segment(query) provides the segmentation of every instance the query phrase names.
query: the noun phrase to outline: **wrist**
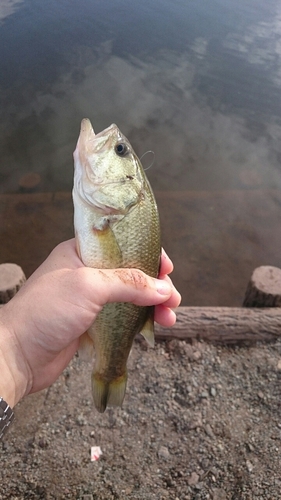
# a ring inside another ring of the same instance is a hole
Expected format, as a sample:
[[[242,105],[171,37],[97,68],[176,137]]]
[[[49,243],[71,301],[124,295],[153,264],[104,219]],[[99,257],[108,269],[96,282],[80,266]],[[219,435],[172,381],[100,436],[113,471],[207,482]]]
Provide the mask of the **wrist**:
[[[27,370],[23,358],[20,346],[17,341],[16,337],[8,327],[9,323],[8,304],[0,308],[0,368],[1,372],[0,383],[0,395],[8,404],[12,409],[22,397],[29,392],[28,389],[28,381]]]

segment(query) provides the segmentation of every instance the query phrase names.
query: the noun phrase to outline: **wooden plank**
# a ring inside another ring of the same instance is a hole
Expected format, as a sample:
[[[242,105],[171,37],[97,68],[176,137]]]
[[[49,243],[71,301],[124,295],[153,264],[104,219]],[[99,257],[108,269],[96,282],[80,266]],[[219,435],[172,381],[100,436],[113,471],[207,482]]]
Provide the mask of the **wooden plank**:
[[[281,308],[261,308],[215,307],[180,307],[176,310],[177,316],[177,322],[172,328],[166,328],[156,325],[156,339],[163,340],[179,339],[182,340],[199,339],[207,341],[228,344],[234,344],[243,341],[255,342],[260,341],[275,341],[281,334]]]
[[[155,340],[168,341],[176,339],[181,341],[198,340],[219,344],[232,345],[238,344],[242,342],[252,343],[261,342],[272,342],[281,336],[281,308],[248,308],[214,307],[180,307],[176,309],[177,321],[173,327],[168,328],[155,324]],[[0,304],[0,308],[4,306],[4,304]],[[142,338],[139,334],[137,337]]]

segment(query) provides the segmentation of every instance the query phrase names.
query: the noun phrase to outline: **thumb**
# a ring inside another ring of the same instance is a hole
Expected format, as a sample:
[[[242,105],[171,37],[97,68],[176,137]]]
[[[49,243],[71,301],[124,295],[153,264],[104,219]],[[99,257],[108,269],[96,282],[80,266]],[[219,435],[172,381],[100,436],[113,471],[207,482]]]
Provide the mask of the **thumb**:
[[[89,283],[88,284],[95,300],[101,307],[108,302],[130,302],[140,306],[156,305],[167,301],[172,294],[173,290],[171,284],[163,279],[158,279],[150,277],[143,272],[137,269],[122,268],[116,269],[101,269],[83,268],[87,270]]]

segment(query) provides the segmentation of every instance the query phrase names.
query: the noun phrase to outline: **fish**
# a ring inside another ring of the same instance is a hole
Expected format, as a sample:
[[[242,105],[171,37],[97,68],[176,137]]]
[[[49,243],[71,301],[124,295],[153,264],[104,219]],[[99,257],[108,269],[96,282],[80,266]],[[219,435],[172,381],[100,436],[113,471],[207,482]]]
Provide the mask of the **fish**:
[[[85,266],[99,269],[136,268],[153,277],[157,277],[159,272],[161,248],[159,215],[155,198],[151,187],[141,163],[128,140],[114,123],[96,135],[89,119],[85,118],[81,123],[80,133],[74,154],[74,179],[72,192],[74,209],[74,228],[77,253]],[[127,380],[127,361],[135,336],[140,332],[150,345],[154,347],[154,306],[145,307],[127,303],[107,303],[98,314],[94,322],[81,338],[79,352],[87,352],[95,358],[91,380],[94,405],[101,414],[109,406],[122,406],[126,390]]]

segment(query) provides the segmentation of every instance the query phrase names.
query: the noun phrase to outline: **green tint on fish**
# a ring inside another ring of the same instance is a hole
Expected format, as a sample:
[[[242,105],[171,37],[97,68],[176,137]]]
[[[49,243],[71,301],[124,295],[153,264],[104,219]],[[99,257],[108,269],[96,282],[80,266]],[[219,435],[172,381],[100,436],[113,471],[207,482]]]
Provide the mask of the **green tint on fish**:
[[[81,125],[81,130],[74,156],[75,171],[73,192],[75,237],[78,254],[86,266],[97,268],[137,268],[154,277],[158,275],[160,256],[160,230],[158,212],[154,196],[140,161],[126,138],[114,124],[96,135],[89,120],[83,119]],[[104,412],[107,406],[121,406],[125,395],[127,376],[127,361],[135,335],[140,332],[146,338],[150,345],[154,345],[153,315],[155,308],[137,306],[130,303],[110,303],[105,305],[94,323],[81,339],[81,349],[91,350],[94,345],[95,361],[92,377],[92,386],[94,403],[99,412]]]

